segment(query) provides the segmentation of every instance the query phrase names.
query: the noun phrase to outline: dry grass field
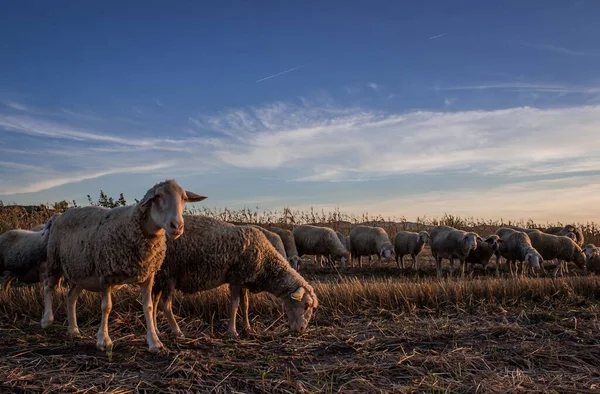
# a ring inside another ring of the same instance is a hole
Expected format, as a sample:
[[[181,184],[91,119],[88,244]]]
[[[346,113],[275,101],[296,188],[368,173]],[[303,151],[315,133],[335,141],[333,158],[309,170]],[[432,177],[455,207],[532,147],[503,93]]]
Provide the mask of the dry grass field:
[[[554,279],[544,275],[535,278],[513,279],[504,271],[499,279],[477,269],[468,278],[436,279],[429,250],[425,250],[419,271],[397,269],[395,263],[351,268],[343,272],[306,263],[300,271],[314,285],[320,305],[306,333],[299,336],[288,334],[281,304],[269,294],[252,294],[250,312],[254,331],[232,340],[224,336],[230,302],[224,288],[187,297],[176,297],[174,308],[187,339],[176,340],[169,335],[165,318],[159,313],[161,336],[170,352],[157,355],[148,354],[140,298],[136,290],[124,288],[114,294],[110,328],[115,347],[110,355],[95,349],[95,335],[100,319],[100,296],[84,292],[77,307],[82,338],[73,339],[67,337],[63,289],[55,301],[56,323],[47,330],[41,330],[42,300],[39,286],[19,287],[0,293],[0,392],[90,392],[127,393],[131,392],[294,393],[382,393],[397,392],[509,393],[513,392],[566,393],[600,392],[600,276],[584,276],[572,265],[569,277]],[[450,217],[413,223],[380,218],[348,217],[337,212],[322,214],[285,211],[281,213],[233,212],[224,210],[199,212],[234,222],[273,223],[323,223],[345,232],[351,223],[378,223],[392,233],[401,227],[416,229],[443,223],[488,234],[503,223]],[[27,228],[43,222],[47,213],[5,208],[0,217],[0,229]],[[593,224],[582,224],[587,241],[598,244],[598,228]],[[534,223],[510,223],[530,226]]]

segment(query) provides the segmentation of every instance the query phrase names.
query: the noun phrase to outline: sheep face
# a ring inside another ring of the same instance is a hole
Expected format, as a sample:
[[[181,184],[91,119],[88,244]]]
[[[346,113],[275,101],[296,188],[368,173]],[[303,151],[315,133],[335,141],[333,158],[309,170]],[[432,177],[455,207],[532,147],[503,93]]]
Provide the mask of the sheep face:
[[[592,244],[587,244],[583,249],[583,251],[588,259],[599,249]]]
[[[531,267],[536,270],[540,270],[541,269],[540,262],[544,260],[542,258],[541,256],[537,251],[531,250],[526,254],[525,259],[525,263]]]
[[[497,251],[499,248],[499,244],[503,241],[496,235],[490,235],[489,237],[484,240],[484,242],[488,244],[490,247],[492,251]]]
[[[476,250],[477,248],[477,235],[473,233],[467,233],[463,238],[463,242],[468,250]]]
[[[301,258],[299,256],[295,255],[293,256],[288,258],[288,260],[291,266],[296,270],[298,270],[298,268],[301,262]]]
[[[314,310],[317,306],[318,302],[313,292],[306,291],[305,287],[301,287],[284,299],[284,307],[288,319],[290,331],[298,333],[305,331],[312,316]]]
[[[155,227],[164,229],[169,238],[176,239],[182,235],[184,230],[183,208],[186,202],[195,202],[204,200],[206,197],[198,195],[192,192],[186,191],[179,186],[175,181],[167,181],[157,185],[148,191],[141,202],[142,205],[151,204],[151,208],[150,217]]]
[[[577,240],[577,239],[576,235],[572,232],[568,232],[565,236],[571,239],[576,242]]]
[[[418,240],[417,238],[418,243],[426,244],[430,242],[430,238],[428,233],[424,231],[421,231],[418,236]]]
[[[380,256],[388,260],[391,259],[394,253],[393,247],[388,246],[384,246],[381,250],[380,252]]]

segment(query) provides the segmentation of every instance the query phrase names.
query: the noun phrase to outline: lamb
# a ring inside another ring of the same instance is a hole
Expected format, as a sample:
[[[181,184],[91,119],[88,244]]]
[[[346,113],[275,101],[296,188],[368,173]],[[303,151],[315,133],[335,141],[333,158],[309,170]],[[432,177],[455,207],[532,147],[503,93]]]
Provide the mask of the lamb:
[[[436,261],[437,271],[437,276],[441,277],[442,273],[441,263],[444,258],[449,260],[451,265],[450,277],[454,268],[454,259],[459,259],[461,266],[461,275],[464,276],[465,261],[470,252],[477,249],[477,234],[472,232],[467,232],[447,226],[438,226],[431,230],[430,235],[430,242],[432,254]]]
[[[399,268],[405,269],[403,257],[406,255],[410,255],[413,263],[412,267],[415,271],[417,268],[417,257],[423,249],[425,244],[429,242],[429,235],[425,230],[418,233],[406,231],[399,231],[394,238],[394,249],[396,256],[396,262]]]
[[[256,228],[264,234],[267,239],[280,254],[287,260],[287,256],[286,251],[282,240],[278,234],[257,225],[246,225],[248,226]]]
[[[341,268],[345,268],[346,260],[349,254],[344,245],[340,241],[333,229],[326,227],[322,227],[310,225],[300,225],[295,227],[292,231],[299,256],[306,255],[331,255],[334,260],[340,259]]]
[[[216,219],[200,216],[185,216],[186,231],[179,241],[168,240],[166,257],[160,271],[157,273],[153,292],[155,305],[159,305],[165,314],[172,332],[179,337],[183,336],[172,312],[172,298],[175,288],[186,294],[213,289],[223,284],[229,284],[232,306],[227,334],[237,337],[236,318],[242,292],[242,307],[245,331],[251,331],[248,315],[248,298],[246,289],[252,292],[266,291],[282,299],[291,331],[300,332],[305,330],[314,310],[318,305],[318,299],[313,289],[302,277],[275,249],[261,232],[250,226],[235,226]]]
[[[477,239],[477,246],[476,250],[472,250],[468,255],[465,261],[467,265],[468,264],[481,264],[483,267],[485,269],[491,258],[495,254],[498,249],[500,244],[503,242],[498,235],[494,234],[484,239],[478,236]],[[496,258],[496,263],[498,262]]]
[[[139,203],[110,209],[94,206],[70,208],[54,220],[50,230],[47,253],[46,276],[44,283],[44,314],[40,324],[44,329],[53,323],[52,298],[58,279],[64,275],[71,285],[67,298],[68,331],[71,336],[79,336],[76,318],[76,304],[79,294],[84,290],[102,293],[102,314],[96,345],[99,350],[111,350],[113,345],[108,333],[108,318],[112,308],[112,291],[128,284],[136,284],[140,286],[150,352],[155,353],[166,348],[158,338],[154,325],[151,293],[155,274],[159,269],[166,254],[166,238],[176,240],[184,233],[183,207],[186,202],[202,201],[207,198],[182,189],[174,180],[167,180],[151,187]]]
[[[394,247],[391,242],[387,233],[383,228],[363,225],[358,225],[353,227],[349,235],[351,248],[350,252],[353,258],[357,256],[360,267],[362,263],[362,256],[369,256],[369,263],[371,260],[371,256],[376,254],[380,264],[382,256],[387,260],[391,259],[394,253]]]
[[[526,233],[514,230],[510,228],[501,228],[496,231],[496,235],[499,235],[502,241],[499,245],[497,252],[496,276],[499,276],[499,255],[503,256],[506,259],[512,275],[517,275],[517,267],[516,262],[524,263],[529,267],[535,270],[540,270],[543,258],[537,250],[533,246],[529,237]],[[515,262],[515,269],[513,274],[512,262]]]
[[[283,243],[288,260],[294,269],[298,270],[301,262],[294,239],[294,237],[291,231],[277,227],[272,226],[267,229],[279,235]]]
[[[539,231],[535,231],[528,234],[534,248],[540,253],[544,260],[550,260],[557,259],[558,263],[556,268],[553,272],[553,277],[556,277],[559,271],[562,273],[567,270],[563,265],[563,259],[565,265],[570,261],[574,262],[581,269],[586,269],[586,261],[585,254],[575,241],[567,237],[550,234]]]
[[[8,270],[9,273],[4,282],[4,291],[9,290],[14,279],[29,284],[37,283],[41,281],[40,274],[40,265],[46,263],[46,254],[49,231],[57,215],[54,215],[45,223],[35,228],[42,226],[40,230],[25,230],[17,229],[7,231],[0,236],[0,273]]]
[[[570,233],[574,233],[577,239],[575,240],[579,247],[583,247],[584,243],[584,238],[583,233],[581,228],[570,224],[568,224],[563,227],[550,227],[544,230],[543,232],[550,234],[562,236],[568,235]]]

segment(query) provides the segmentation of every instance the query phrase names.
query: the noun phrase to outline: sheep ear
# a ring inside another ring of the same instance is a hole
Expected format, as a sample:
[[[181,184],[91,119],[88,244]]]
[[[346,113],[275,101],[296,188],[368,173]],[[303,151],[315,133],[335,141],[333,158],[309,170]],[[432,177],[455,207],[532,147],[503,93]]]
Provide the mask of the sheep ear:
[[[193,192],[187,191],[185,191],[186,195],[186,201],[189,202],[198,202],[207,199],[207,197],[199,195]]]
[[[302,300],[304,293],[305,295],[305,289],[302,287],[300,287],[289,296],[294,300],[299,302]]]
[[[478,242],[484,242],[483,238],[482,238],[478,235],[477,234],[476,239]]]
[[[151,188],[153,189],[148,190],[145,196],[144,196],[140,202],[141,205],[144,206],[151,202],[151,201],[157,197],[156,188]]]

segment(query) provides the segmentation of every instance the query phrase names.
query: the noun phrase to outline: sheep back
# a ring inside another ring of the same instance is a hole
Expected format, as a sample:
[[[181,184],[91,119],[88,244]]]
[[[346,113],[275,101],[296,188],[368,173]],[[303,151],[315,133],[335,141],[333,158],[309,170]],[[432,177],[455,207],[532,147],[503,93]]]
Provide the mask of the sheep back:
[[[268,230],[277,234],[278,234],[281,239],[285,249],[286,254],[288,258],[292,258],[299,255],[297,249],[292,232],[288,230],[273,226],[268,228]]]
[[[416,255],[420,254],[424,247],[425,242],[419,242],[419,233],[412,232],[406,231],[399,231],[394,238],[394,247],[396,255],[400,256],[407,255]]]
[[[348,252],[334,230],[330,228],[310,225],[300,225],[295,227],[292,231],[299,256],[306,255],[330,255],[334,258],[343,257],[348,257]]]
[[[585,255],[577,243],[568,237],[555,235],[539,231],[535,231],[528,234],[532,245],[540,254],[544,260],[551,260],[556,259],[574,262],[578,267],[583,268],[585,264]]]
[[[382,250],[387,250],[394,251],[394,248],[386,231],[382,227],[377,227],[358,225],[351,230],[349,235],[352,255],[357,256],[369,256],[375,254],[380,256]]]

